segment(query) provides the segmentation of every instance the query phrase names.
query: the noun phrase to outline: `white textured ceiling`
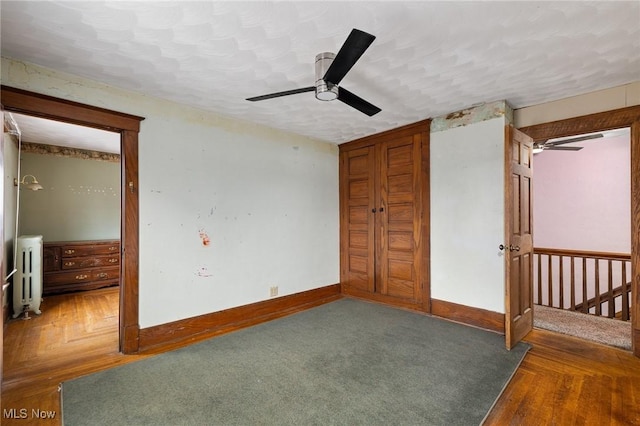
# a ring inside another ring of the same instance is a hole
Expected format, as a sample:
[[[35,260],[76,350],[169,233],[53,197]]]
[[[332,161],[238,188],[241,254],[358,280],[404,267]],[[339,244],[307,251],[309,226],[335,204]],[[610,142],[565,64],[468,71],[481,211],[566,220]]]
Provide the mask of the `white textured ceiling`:
[[[78,148],[87,150],[111,153],[120,153],[120,134],[112,132],[36,117],[14,113],[10,113],[12,117],[17,124],[23,142]]]
[[[640,80],[640,2],[332,2],[224,2],[218,1],[180,2],[32,2],[1,1],[1,55],[101,81],[108,84],[335,143],[339,143],[409,123],[459,110],[477,103],[504,99],[518,108]],[[248,97],[314,85],[314,55],[324,51],[337,52],[353,27],[374,34],[377,38],[340,85],[381,108],[382,112],[370,118],[340,102],[320,102],[310,92],[254,103],[244,100]]]

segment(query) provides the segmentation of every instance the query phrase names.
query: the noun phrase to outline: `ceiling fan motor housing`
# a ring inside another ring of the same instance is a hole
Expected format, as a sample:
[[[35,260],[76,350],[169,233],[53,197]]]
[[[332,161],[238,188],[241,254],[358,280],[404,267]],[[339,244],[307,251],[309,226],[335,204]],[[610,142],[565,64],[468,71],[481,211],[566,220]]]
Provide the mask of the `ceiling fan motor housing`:
[[[315,95],[318,100],[329,101],[336,99],[338,96],[338,86],[327,82],[323,79],[328,69],[332,63],[335,57],[335,54],[330,52],[326,52],[316,55],[315,68],[315,74],[316,80],[315,84],[316,90]]]

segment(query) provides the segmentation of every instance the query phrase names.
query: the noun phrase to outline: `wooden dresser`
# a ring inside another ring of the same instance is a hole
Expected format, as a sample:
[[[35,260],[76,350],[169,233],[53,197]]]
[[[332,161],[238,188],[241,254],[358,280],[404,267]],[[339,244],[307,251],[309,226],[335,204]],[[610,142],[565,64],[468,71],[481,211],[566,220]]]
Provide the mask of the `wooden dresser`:
[[[44,276],[43,285],[43,295],[73,291],[94,289],[104,287],[118,285],[120,277],[120,240],[92,240],[84,241],[47,242],[44,245],[43,262]]]

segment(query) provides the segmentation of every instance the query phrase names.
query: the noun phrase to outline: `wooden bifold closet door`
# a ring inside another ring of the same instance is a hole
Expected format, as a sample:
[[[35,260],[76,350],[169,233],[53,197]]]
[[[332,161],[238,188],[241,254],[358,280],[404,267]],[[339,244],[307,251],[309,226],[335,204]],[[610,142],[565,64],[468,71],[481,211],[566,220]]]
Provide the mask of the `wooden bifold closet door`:
[[[341,248],[341,282],[344,293],[394,304],[425,310],[424,285],[426,276],[424,244],[425,222],[424,205],[425,192],[423,186],[426,166],[424,156],[428,161],[428,135],[423,128],[401,129],[340,146]]]

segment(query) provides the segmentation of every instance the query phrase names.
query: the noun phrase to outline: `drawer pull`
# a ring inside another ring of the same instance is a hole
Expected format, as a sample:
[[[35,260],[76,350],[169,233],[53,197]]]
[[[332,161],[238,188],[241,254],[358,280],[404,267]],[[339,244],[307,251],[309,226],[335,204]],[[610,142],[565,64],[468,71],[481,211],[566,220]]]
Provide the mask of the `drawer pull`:
[[[108,278],[108,274],[106,273],[99,273],[98,276],[100,278]]]
[[[119,248],[116,246],[112,246],[107,250],[111,251],[115,251]]]
[[[77,280],[83,280],[89,277],[87,276],[89,275],[81,274],[80,275],[76,275],[75,278]]]
[[[63,252],[66,254],[71,254],[75,253],[75,250],[73,249],[68,249]]]
[[[116,258],[112,258],[107,261],[110,263],[117,263],[118,261],[118,259]]]
[[[65,261],[65,266],[71,266],[75,265],[75,262],[71,261],[67,261],[66,263]]]

